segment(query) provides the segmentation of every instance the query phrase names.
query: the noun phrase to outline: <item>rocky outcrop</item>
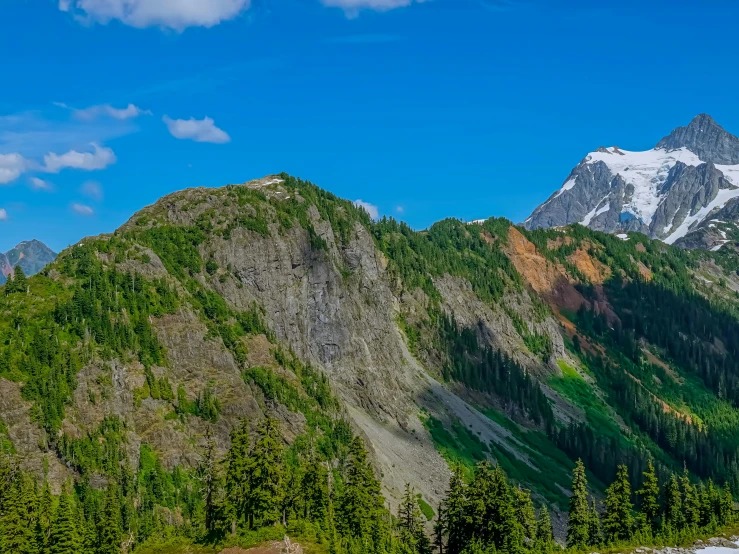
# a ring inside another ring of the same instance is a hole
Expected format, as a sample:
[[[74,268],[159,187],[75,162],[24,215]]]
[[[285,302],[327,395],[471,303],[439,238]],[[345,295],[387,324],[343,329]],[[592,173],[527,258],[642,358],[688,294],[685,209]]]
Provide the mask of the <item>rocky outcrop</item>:
[[[671,150],[686,148],[697,154],[702,161],[728,165],[739,164],[739,138],[727,132],[708,114],[700,114],[693,119],[689,125],[677,128],[659,142],[656,147]]]
[[[44,244],[37,240],[23,241],[15,247],[4,254],[0,253],[0,285],[3,284],[16,266],[20,266],[26,275],[30,276],[39,272],[56,258],[56,254]]]

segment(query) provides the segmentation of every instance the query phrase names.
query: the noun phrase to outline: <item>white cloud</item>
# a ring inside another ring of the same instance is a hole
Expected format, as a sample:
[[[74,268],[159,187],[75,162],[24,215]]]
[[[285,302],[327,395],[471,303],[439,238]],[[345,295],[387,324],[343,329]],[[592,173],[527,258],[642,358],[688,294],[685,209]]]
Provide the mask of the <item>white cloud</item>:
[[[29,178],[29,183],[32,189],[37,190],[51,191],[54,188],[52,183],[48,181],[36,177]]]
[[[378,11],[387,11],[402,7],[406,7],[414,3],[414,0],[321,0],[323,5],[329,7],[337,7],[343,9],[347,16],[352,17],[356,17],[360,11],[366,9]],[[426,0],[415,0],[416,3],[420,3]]]
[[[59,10],[73,13],[75,17],[83,22],[97,22],[106,24],[112,20],[118,20],[127,25],[138,28],[158,26],[181,31],[188,27],[211,27],[237,16],[250,5],[250,0],[59,0]]]
[[[16,179],[33,164],[19,153],[11,153],[9,154],[0,154],[0,185],[10,183]]]
[[[87,181],[81,186],[80,190],[81,194],[95,200],[101,200],[103,197],[103,192],[102,187],[99,182],[93,181]]]
[[[374,220],[379,219],[379,211],[377,206],[359,199],[354,201],[354,205],[358,207],[363,208],[370,216]]]
[[[84,109],[76,109],[72,111],[76,118],[83,120],[93,120],[101,116],[105,116],[120,120],[135,118],[141,115],[152,115],[151,110],[144,110],[130,103],[126,108],[115,108],[108,104],[92,106]],[[67,107],[62,104],[56,104],[62,107]]]
[[[90,216],[94,215],[94,211],[91,207],[81,204],[77,203],[73,203],[71,206],[72,210],[79,215]]]
[[[44,156],[44,170],[51,173],[57,173],[65,168],[81,169],[89,171],[102,169],[116,162],[116,157],[112,149],[106,147],[102,147],[95,143],[90,143],[93,148],[93,152],[79,152],[75,150],[71,150],[63,154],[49,153]]]
[[[404,208],[403,206],[398,205],[395,209],[398,214],[403,214],[405,209]]]
[[[203,120],[197,120],[193,118],[186,120],[179,119],[174,120],[165,115],[162,119],[168,127],[170,133],[175,137],[179,139],[189,139],[198,142],[218,143],[219,144],[230,142],[230,136],[223,130],[215,126],[214,120],[206,116]]]
[[[2,208],[0,208],[0,221],[4,221],[8,219],[8,215],[6,210]]]

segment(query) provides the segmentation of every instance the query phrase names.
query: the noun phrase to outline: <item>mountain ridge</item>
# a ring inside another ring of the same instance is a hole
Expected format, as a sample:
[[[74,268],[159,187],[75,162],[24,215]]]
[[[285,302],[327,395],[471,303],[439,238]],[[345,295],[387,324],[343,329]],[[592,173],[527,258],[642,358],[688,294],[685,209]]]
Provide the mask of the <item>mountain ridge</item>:
[[[739,139],[723,129],[709,115],[701,114],[684,127],[679,127],[658,142],[652,150],[635,152],[613,147],[601,147],[587,155],[572,171],[560,189],[536,209],[523,224],[529,229],[553,227],[577,223],[606,232],[637,231],[674,244],[707,221],[716,213],[739,196]]]
[[[56,258],[56,254],[42,242],[36,239],[28,241],[23,241],[5,253],[0,253],[0,285],[4,284],[8,278],[12,273],[14,267],[20,265],[26,275],[30,276],[37,273]]]

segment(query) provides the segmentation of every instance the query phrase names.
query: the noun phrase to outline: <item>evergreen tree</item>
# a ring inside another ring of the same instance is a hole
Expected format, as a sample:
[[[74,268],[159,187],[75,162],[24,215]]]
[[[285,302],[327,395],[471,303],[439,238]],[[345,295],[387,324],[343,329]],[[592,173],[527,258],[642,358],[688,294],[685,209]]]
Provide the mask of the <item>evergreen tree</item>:
[[[48,542],[49,534],[53,518],[54,500],[48,482],[45,478],[39,500],[39,511],[37,531],[37,544],[42,551],[46,549]]]
[[[282,437],[276,420],[268,418],[259,426],[257,440],[253,450],[248,459],[246,470],[248,477],[249,488],[247,498],[250,521],[250,528],[254,528],[254,519],[259,520],[262,525],[269,525],[280,521],[282,499],[284,495],[283,484],[284,473],[282,456],[283,452]]]
[[[728,482],[726,482],[720,497],[719,506],[719,514],[718,519],[720,525],[727,525],[733,522],[734,516],[733,499]]]
[[[569,503],[569,511],[567,537],[567,546],[571,548],[579,548],[583,549],[587,547],[589,543],[590,510],[589,510],[587,494],[587,480],[584,467],[582,460],[578,460],[573,471],[572,492]]]
[[[444,538],[448,530],[447,527],[447,516],[445,504],[442,502],[438,508],[437,518],[433,526],[434,546],[439,554],[445,554],[445,543]]]
[[[71,494],[65,490],[62,492],[49,533],[48,544],[48,552],[51,554],[78,554],[81,548],[81,544],[77,527],[77,520]]]
[[[630,539],[633,531],[633,520],[631,496],[631,487],[629,482],[628,469],[625,465],[619,465],[615,481],[606,490],[604,526],[605,535],[607,540],[612,543],[616,543],[620,541],[626,541]]]
[[[204,521],[206,532],[211,533],[216,530],[217,512],[219,507],[217,503],[217,499],[219,479],[218,472],[217,461],[215,457],[215,443],[210,433],[209,427],[206,436],[206,447],[203,460],[200,465],[198,471],[200,483],[200,491],[204,504]]]
[[[462,466],[456,465],[453,469],[450,479],[449,487],[444,505],[445,509],[446,531],[448,536],[447,545],[447,554],[460,554],[464,549],[466,545],[468,537],[467,526],[467,511],[466,486],[462,477]]]
[[[589,546],[594,547],[600,546],[603,542],[603,532],[600,515],[598,511],[595,499],[591,497],[591,503],[589,511],[588,532],[588,542]]]
[[[539,519],[537,525],[537,537],[534,550],[535,552],[548,553],[553,551],[556,545],[553,532],[553,529],[549,512],[545,504],[542,504],[539,511]]]
[[[122,533],[120,522],[120,505],[117,486],[113,481],[108,486],[99,524],[97,554],[119,554],[121,549]]]
[[[680,529],[684,521],[682,500],[682,496],[678,480],[675,474],[671,474],[670,478],[665,485],[665,508],[664,523],[673,530]]]
[[[37,554],[39,551],[36,534],[38,513],[37,512],[37,501],[34,484],[28,475],[21,473],[16,473],[13,477],[9,488],[5,494],[3,500],[2,512],[0,516],[0,554]]]
[[[240,426],[235,428],[231,434],[231,445],[226,457],[227,470],[225,487],[226,491],[226,514],[231,526],[231,533],[235,535],[238,521],[245,521],[248,514],[247,500],[249,495],[249,483],[247,469],[250,449],[250,445],[247,422],[243,420]]]
[[[516,510],[516,517],[518,522],[522,525],[525,538],[532,544],[537,538],[537,521],[535,508],[529,491],[525,491],[519,486],[515,488]]]
[[[640,509],[641,519],[648,528],[650,532],[654,532],[657,528],[660,507],[659,502],[659,484],[652,460],[650,458],[646,469],[643,474],[643,481],[642,486],[636,493],[640,499]]]
[[[410,486],[410,484],[406,484],[404,494],[398,512],[398,520],[399,538],[401,542],[409,551],[421,554],[430,554],[431,550],[430,542],[424,531],[423,524],[423,517],[419,507],[415,492]]]
[[[360,437],[355,437],[351,443],[347,463],[344,490],[340,500],[339,511],[337,515],[340,529],[346,536],[360,538],[368,537],[372,524],[377,518],[377,512],[381,507],[380,485],[374,475],[373,469],[367,459],[367,455]]]
[[[326,519],[329,496],[328,485],[328,473],[326,468],[312,450],[300,483],[300,488],[303,504],[303,518],[310,521],[321,522]]]
[[[685,523],[697,528],[700,524],[700,500],[698,494],[697,488],[691,483],[687,468],[685,468],[684,473],[680,480],[683,503],[683,510]]]

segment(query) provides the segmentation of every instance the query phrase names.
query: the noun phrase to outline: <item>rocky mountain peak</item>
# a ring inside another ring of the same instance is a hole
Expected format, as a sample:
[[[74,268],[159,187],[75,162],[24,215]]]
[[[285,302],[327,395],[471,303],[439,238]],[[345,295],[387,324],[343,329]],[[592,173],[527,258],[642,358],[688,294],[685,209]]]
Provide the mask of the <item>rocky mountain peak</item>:
[[[24,241],[20,243],[6,253],[0,253],[0,284],[4,283],[8,275],[12,272],[14,267],[21,266],[25,274],[29,276],[37,273],[56,258],[57,254],[42,242],[38,240],[34,239],[29,241]]]
[[[726,131],[708,114],[699,114],[686,126],[678,127],[665,137],[657,144],[656,148],[670,150],[686,148],[698,155],[702,161],[718,164],[730,165],[739,164],[739,138]]]

